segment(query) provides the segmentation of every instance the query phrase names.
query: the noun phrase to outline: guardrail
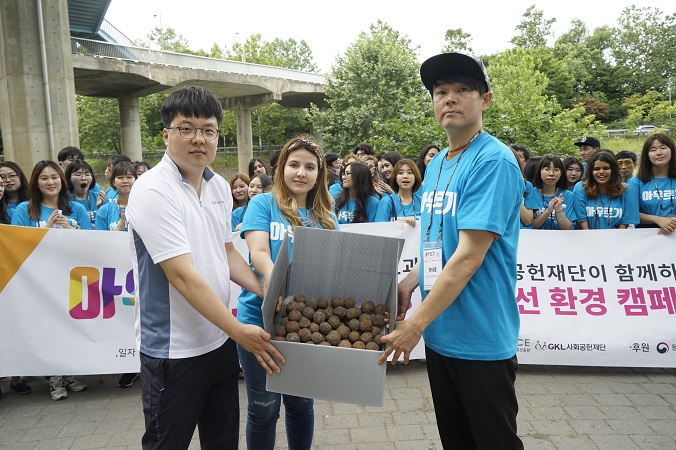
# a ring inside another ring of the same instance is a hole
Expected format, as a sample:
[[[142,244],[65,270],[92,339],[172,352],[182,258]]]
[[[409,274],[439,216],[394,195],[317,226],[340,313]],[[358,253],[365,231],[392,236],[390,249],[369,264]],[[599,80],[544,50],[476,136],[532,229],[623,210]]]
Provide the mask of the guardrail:
[[[80,38],[71,37],[71,49],[73,54],[132,61],[169,66],[216,71],[297,81],[318,84],[324,84],[324,75],[277,67],[212,58],[165,51],[153,50],[145,48]]]

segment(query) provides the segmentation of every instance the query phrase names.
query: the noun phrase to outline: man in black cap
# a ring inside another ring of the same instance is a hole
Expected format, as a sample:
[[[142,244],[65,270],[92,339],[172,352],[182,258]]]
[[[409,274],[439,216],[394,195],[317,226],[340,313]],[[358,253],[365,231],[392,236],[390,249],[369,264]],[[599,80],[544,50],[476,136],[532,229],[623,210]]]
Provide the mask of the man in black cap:
[[[439,431],[444,448],[479,449],[523,449],[523,444],[517,434],[517,418],[518,405],[514,385],[518,363],[516,358],[520,320],[515,297],[517,250],[519,230],[519,214],[524,188],[523,178],[514,154],[507,146],[482,129],[482,114],[490,105],[492,97],[488,76],[481,60],[459,53],[436,55],[423,63],[420,72],[423,83],[430,92],[436,119],[446,132],[449,144],[428,165],[422,190],[421,215],[421,260],[398,285],[399,304],[396,328],[381,339],[390,345],[378,362],[383,363],[391,353],[395,363],[401,355],[408,364],[410,353],[424,335],[428,373]],[[423,299],[421,305],[405,320],[412,292],[420,286]]]
[[[600,150],[600,142],[597,138],[591,137],[584,137],[579,141],[574,143],[574,145],[578,146],[580,153],[580,157],[586,167],[587,162],[591,157],[595,153]]]

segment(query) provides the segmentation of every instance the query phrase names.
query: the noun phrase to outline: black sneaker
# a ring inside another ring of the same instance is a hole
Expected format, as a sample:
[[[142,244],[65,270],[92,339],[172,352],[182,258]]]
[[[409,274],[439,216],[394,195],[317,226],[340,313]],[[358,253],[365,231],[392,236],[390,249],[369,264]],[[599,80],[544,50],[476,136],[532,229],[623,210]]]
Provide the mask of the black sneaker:
[[[23,395],[28,394],[32,392],[32,388],[24,382],[20,382],[16,384],[14,384],[10,382],[10,386],[11,390],[19,394]]]
[[[118,387],[123,388],[127,388],[132,386],[137,379],[138,379],[139,375],[138,373],[127,373],[122,375],[118,382]]]

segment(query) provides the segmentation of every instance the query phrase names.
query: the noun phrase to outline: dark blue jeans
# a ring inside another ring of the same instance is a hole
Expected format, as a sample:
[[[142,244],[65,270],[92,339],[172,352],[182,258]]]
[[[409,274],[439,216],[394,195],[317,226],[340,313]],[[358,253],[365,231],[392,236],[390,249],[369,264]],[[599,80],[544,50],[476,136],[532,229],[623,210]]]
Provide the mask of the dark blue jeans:
[[[286,430],[289,450],[310,450],[312,442],[314,427],[314,411],[312,399],[270,392],[265,389],[266,379],[266,373],[253,354],[245,350],[239,343],[237,347],[241,367],[244,373],[248,401],[246,431],[247,448],[251,450],[273,450],[275,446],[276,426],[280,411],[281,401],[284,401]]]

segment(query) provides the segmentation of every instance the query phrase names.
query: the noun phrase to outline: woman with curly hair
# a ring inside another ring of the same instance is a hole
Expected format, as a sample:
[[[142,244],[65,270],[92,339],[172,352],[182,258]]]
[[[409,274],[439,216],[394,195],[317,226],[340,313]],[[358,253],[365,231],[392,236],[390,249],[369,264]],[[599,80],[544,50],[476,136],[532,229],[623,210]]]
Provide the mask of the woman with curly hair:
[[[595,153],[588,162],[588,175],[586,181],[582,182],[580,188],[574,191],[574,200],[575,212],[578,223],[578,228],[585,230],[590,229],[626,229],[630,225],[639,224],[638,200],[635,189],[622,183],[619,172],[619,167],[613,154],[608,151],[601,150]]]

